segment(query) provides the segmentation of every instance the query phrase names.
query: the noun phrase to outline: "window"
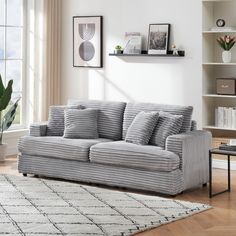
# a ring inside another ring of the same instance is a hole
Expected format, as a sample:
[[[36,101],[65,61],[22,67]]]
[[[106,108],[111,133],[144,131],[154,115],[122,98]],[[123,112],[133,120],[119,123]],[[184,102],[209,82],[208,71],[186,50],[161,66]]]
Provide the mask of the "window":
[[[24,0],[0,0],[0,72],[2,76],[3,81],[6,85],[10,79],[13,79],[13,99],[20,96],[22,97],[21,102],[20,102],[14,123],[16,129],[16,125],[23,125],[22,112],[22,105],[24,100],[23,93],[23,89],[24,65],[24,46],[23,48],[24,32],[25,32],[24,25],[23,8]]]

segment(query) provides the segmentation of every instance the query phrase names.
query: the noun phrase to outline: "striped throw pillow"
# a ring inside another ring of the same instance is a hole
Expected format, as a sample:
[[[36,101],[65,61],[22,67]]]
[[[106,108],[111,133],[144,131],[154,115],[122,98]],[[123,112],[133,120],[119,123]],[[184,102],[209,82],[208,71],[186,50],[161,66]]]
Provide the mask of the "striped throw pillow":
[[[79,110],[75,109],[69,109],[65,110],[65,123],[64,138],[72,138],[89,139],[93,139],[98,138],[98,130],[97,126],[98,114],[98,110],[96,109],[92,109],[88,108],[88,109]]]
[[[67,106],[63,105],[65,106],[50,106],[49,111],[49,115],[47,127],[47,136],[63,136],[64,130],[64,113],[65,109],[82,109],[85,107],[78,105],[71,105]]]
[[[158,112],[147,112],[141,111],[141,112],[137,114],[127,131],[126,138],[125,136],[125,141],[128,142],[141,145],[147,145],[149,141],[155,127],[157,123],[159,115]]]
[[[183,116],[181,115],[174,115],[167,112],[165,112],[161,111],[160,113],[159,111],[159,118],[157,124],[155,128],[152,136],[150,142],[151,145],[156,145],[160,147],[165,148],[165,142],[168,136],[172,135],[177,134],[179,133],[182,126],[183,120]]]

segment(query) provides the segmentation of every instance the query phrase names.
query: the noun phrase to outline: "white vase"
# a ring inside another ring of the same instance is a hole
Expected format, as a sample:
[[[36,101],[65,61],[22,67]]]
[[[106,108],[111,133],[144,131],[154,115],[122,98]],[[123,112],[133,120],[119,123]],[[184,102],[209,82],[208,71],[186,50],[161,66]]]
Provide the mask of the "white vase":
[[[230,63],[231,61],[231,52],[229,51],[223,51],[222,54],[222,59],[224,63]]]
[[[5,160],[7,145],[8,144],[1,144],[0,147],[0,162],[4,162]]]

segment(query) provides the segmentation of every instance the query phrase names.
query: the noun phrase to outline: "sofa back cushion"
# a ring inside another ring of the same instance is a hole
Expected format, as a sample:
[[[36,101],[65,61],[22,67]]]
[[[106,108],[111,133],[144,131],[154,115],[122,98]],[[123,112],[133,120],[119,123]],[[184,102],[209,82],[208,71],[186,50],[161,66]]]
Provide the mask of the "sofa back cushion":
[[[161,111],[168,112],[174,115],[182,115],[183,117],[183,122],[180,131],[180,133],[190,131],[191,125],[191,119],[193,110],[193,106],[187,106],[167,105],[151,103],[128,103],[125,108],[123,126],[123,132],[122,137],[124,140],[128,129],[136,115],[141,111],[145,111],[148,112],[152,111],[156,111],[160,112]]]
[[[91,108],[98,109],[98,131],[99,137],[104,138],[115,140],[121,140],[122,138],[122,132],[123,116],[126,103],[122,102],[99,101],[93,100],[87,100],[69,99],[68,101],[68,105],[81,105],[86,108]]]

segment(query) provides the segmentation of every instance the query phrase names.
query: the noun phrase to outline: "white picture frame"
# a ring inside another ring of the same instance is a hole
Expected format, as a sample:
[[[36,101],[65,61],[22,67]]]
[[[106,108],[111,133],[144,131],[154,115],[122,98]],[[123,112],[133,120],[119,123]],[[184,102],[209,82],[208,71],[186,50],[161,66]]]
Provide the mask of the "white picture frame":
[[[142,50],[142,37],[140,33],[138,32],[126,32],[125,35],[125,41],[124,45],[125,45],[123,54],[141,54]]]
[[[103,16],[74,16],[73,19],[73,67],[88,67],[101,68],[103,65],[102,44]]]

